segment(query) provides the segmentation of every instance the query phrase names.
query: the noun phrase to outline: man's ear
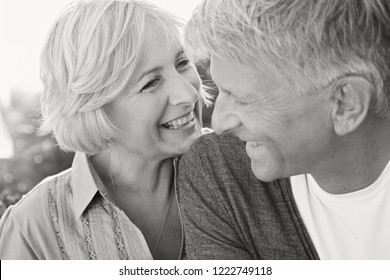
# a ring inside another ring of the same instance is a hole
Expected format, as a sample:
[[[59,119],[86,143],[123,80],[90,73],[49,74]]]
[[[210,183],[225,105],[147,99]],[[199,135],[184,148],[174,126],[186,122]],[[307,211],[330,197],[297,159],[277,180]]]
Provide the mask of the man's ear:
[[[365,78],[357,75],[355,76],[346,76],[341,78],[334,82],[332,89],[332,96],[334,103],[332,113],[332,118],[336,134],[342,136],[352,132],[363,122],[367,115],[370,105],[371,98],[374,93],[374,89],[371,83]]]

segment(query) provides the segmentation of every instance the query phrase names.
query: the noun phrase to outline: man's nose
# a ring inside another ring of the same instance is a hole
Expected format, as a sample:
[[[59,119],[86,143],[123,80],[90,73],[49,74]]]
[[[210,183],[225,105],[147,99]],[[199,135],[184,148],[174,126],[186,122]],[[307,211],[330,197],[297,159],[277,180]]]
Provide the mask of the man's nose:
[[[241,121],[237,114],[235,107],[234,99],[225,93],[220,92],[215,102],[214,109],[212,117],[212,128],[217,134],[221,134],[228,131],[233,130],[241,125]]]

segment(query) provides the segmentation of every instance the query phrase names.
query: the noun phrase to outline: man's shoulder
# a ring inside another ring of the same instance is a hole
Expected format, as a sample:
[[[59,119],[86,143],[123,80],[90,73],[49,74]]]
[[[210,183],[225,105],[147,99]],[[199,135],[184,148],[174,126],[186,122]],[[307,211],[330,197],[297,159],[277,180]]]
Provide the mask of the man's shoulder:
[[[191,148],[189,152],[182,157],[179,163],[180,173],[183,177],[192,177],[198,181],[199,174],[207,180],[212,180],[222,185],[231,182],[235,182],[238,184],[247,184],[248,180],[257,181],[252,172],[250,162],[245,150],[245,143],[235,136],[231,134],[226,134],[218,135],[214,133],[210,133],[202,136],[200,138]]]
[[[197,140],[186,155],[184,155],[184,158],[192,158],[194,157],[205,156],[212,160],[212,159],[216,159],[221,157],[225,158],[232,157],[242,157],[246,158],[245,147],[245,143],[238,138],[234,135],[230,133],[219,135],[213,132],[202,135],[198,140]]]
[[[224,133],[219,135],[214,132],[208,132],[210,133],[203,134],[199,139],[197,142],[200,145],[204,144],[209,145],[211,144],[220,146],[221,145],[241,144],[242,145],[245,143],[232,133]]]

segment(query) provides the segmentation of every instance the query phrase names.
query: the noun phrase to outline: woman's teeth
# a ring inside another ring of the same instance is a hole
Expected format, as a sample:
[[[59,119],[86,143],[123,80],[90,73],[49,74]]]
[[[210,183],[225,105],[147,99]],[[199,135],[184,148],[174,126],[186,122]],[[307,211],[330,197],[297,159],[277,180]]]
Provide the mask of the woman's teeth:
[[[168,122],[162,125],[163,126],[166,128],[171,129],[178,129],[183,126],[187,124],[192,121],[194,117],[192,112],[189,114],[184,116]]]

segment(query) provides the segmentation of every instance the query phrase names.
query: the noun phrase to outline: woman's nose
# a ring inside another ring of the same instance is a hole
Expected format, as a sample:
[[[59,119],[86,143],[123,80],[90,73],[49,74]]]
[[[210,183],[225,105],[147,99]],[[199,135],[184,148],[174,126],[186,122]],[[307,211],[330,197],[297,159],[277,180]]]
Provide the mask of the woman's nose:
[[[201,84],[199,76],[195,73],[189,73],[185,75],[178,73],[175,80],[171,85],[170,93],[169,96],[169,100],[172,105],[178,105],[182,103],[189,104],[194,104],[199,100]]]

